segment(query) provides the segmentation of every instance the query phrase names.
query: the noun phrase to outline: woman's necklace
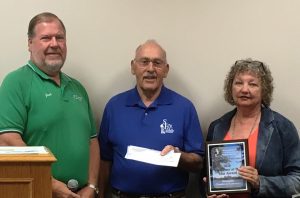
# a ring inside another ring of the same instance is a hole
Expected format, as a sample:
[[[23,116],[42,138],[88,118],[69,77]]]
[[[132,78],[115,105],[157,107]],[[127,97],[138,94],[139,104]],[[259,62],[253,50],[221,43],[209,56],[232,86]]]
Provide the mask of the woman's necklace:
[[[249,137],[253,132],[253,130],[256,124],[258,118],[260,114],[261,113],[258,113],[255,118],[254,122],[249,132],[248,133],[248,137],[246,138],[250,138]],[[235,137],[235,133],[236,119],[237,116],[235,115],[234,117],[232,130],[231,134],[231,138],[234,139]]]

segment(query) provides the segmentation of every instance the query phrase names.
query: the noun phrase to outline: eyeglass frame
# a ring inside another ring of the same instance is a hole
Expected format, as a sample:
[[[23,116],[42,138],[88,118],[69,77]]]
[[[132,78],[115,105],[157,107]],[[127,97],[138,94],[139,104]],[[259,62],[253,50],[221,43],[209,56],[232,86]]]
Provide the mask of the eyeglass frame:
[[[140,66],[143,67],[148,67],[152,62],[152,66],[156,68],[161,68],[166,65],[167,65],[167,62],[161,59],[157,58],[153,58],[153,59],[147,57],[143,57],[138,59],[134,58],[136,59],[132,60]]]
[[[248,64],[257,64],[257,68],[258,67],[262,68],[263,73],[265,74],[267,73],[266,70],[264,63],[260,61],[254,60],[237,60],[234,65],[236,66],[236,65],[245,63]]]

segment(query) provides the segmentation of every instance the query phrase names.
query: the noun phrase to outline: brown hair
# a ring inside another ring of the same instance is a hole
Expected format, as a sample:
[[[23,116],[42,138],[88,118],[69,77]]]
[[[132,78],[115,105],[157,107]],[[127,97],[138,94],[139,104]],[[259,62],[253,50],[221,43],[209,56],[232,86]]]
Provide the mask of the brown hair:
[[[43,12],[35,16],[30,20],[28,28],[28,34],[27,32],[28,38],[31,38],[35,36],[35,27],[38,23],[45,22],[51,22],[55,20],[58,20],[60,23],[64,31],[65,34],[66,32],[66,31],[65,27],[63,23],[55,14],[47,12]]]
[[[272,100],[273,88],[274,90],[273,82],[273,78],[271,74],[271,72],[267,66],[267,65],[262,62],[248,58],[249,59],[240,60],[236,61],[234,65],[231,68],[229,72],[226,77],[224,84],[224,97],[227,102],[232,105],[235,105],[232,94],[232,87],[233,81],[236,75],[237,74],[245,72],[251,72],[255,74],[261,81],[262,91],[262,104],[269,107]]]

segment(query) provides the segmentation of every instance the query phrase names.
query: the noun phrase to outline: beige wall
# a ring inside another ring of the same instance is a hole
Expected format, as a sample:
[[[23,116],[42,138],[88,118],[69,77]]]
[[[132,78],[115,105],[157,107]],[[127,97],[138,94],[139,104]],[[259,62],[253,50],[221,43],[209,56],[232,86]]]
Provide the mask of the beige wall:
[[[236,59],[251,57],[264,61],[269,65],[275,80],[274,100],[271,106],[274,110],[279,111],[295,123],[296,127],[300,130],[300,96],[299,92],[300,84],[300,12],[300,0],[294,0],[202,0],[55,0],[49,1],[43,0],[9,1],[0,1],[0,22],[1,26],[0,47],[0,83],[8,72],[13,70],[24,64],[29,58],[26,33],[28,23],[32,16],[43,11],[50,11],[61,17],[67,27],[68,49],[68,58],[64,67],[64,71],[82,82],[88,90],[98,125],[104,106],[108,99],[117,93],[129,89],[134,85],[135,79],[130,73],[130,61],[138,44],[149,38],[154,38],[164,46],[168,53],[168,59],[171,66],[166,85],[191,99],[195,105],[201,120],[202,127],[205,132],[210,122],[232,108],[224,102],[222,89],[225,76],[229,69]]]

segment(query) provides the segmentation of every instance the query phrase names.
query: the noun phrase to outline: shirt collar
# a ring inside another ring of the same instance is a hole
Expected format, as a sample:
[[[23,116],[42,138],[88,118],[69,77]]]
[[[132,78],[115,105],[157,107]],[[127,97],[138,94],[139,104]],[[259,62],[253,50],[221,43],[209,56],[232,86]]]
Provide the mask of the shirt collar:
[[[30,60],[29,60],[27,64],[28,68],[29,67],[37,74],[42,78],[46,80],[50,80],[53,81],[51,77],[50,77],[39,68]],[[65,84],[69,82],[70,80],[71,82],[71,78],[62,72],[60,72],[61,84]]]
[[[149,107],[156,107],[160,105],[167,105],[172,104],[173,101],[172,96],[173,92],[164,86],[162,86],[161,91],[158,97]],[[129,91],[129,94],[127,98],[126,105],[127,106],[144,106],[144,105],[138,92],[137,87],[135,87],[135,88]]]
[[[51,79],[50,77],[41,70],[30,60],[29,60],[27,64],[27,66],[28,66],[37,74],[41,77],[45,79]]]

